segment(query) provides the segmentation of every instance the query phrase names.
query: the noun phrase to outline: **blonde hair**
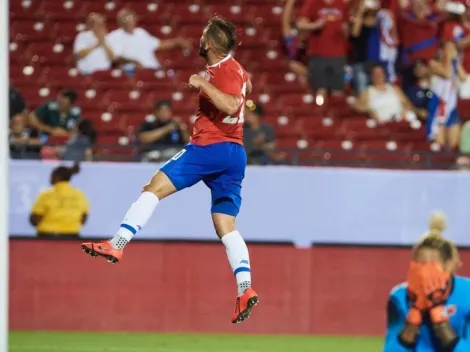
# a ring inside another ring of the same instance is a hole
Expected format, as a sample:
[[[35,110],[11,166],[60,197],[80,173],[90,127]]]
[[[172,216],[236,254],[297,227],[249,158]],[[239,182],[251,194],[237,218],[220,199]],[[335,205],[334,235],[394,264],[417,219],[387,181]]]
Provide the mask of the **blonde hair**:
[[[443,233],[447,227],[447,221],[445,213],[441,211],[435,211],[431,213],[429,221],[429,231],[423,235],[421,239],[416,243],[413,249],[414,254],[420,249],[425,248],[435,249],[435,250],[439,251],[441,257],[444,262],[451,261],[460,262],[460,260],[457,247],[453,241],[443,237]]]

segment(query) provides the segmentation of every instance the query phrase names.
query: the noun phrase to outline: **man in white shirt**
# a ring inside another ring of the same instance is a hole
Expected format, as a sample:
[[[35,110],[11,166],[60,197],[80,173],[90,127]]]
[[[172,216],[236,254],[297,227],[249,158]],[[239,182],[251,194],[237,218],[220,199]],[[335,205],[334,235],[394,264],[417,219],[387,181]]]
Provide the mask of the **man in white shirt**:
[[[87,23],[87,31],[80,32],[77,36],[74,43],[74,53],[76,57],[77,68],[81,74],[91,74],[97,71],[110,69],[113,61],[115,60],[115,55],[109,44],[106,36],[107,32],[104,17],[97,13],[93,13],[88,16]]]
[[[118,12],[117,21],[121,28],[112,31],[108,36],[109,42],[116,56],[118,63],[122,65],[125,70],[133,70],[141,68],[158,69],[160,66],[155,54],[156,51],[168,50],[176,48],[190,48],[190,42],[182,38],[178,38],[161,40],[153,36],[142,28],[137,27],[136,16],[134,12],[128,9],[123,9]]]

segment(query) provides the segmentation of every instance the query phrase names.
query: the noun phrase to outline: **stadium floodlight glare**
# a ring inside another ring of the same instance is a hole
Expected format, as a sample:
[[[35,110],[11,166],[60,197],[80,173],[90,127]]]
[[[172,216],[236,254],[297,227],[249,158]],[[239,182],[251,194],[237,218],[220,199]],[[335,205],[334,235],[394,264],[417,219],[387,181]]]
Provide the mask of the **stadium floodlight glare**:
[[[9,201],[8,192],[8,167],[9,153],[7,132],[9,128],[9,83],[7,78],[9,70],[8,63],[9,32],[8,1],[0,1],[0,15],[3,20],[0,20],[4,27],[0,34],[0,49],[0,72],[4,72],[3,78],[0,82],[0,99],[1,119],[3,127],[0,134],[0,197],[3,203],[0,209],[0,352],[8,352],[8,262],[8,206]]]

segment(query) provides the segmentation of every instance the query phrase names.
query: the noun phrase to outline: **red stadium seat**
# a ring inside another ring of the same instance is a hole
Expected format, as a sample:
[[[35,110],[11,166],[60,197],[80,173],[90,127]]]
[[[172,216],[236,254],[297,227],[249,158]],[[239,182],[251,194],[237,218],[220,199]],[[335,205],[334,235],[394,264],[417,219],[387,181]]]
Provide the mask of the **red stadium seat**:
[[[71,67],[73,64],[73,54],[71,48],[60,43],[33,43],[28,46],[27,52],[31,58],[31,62],[43,65],[47,64],[52,65],[59,65]]]
[[[56,97],[61,88],[70,87],[78,92],[78,104],[83,110],[83,116],[92,120],[99,132],[100,142],[115,145],[122,144],[133,145],[132,136],[159,99],[167,99],[172,102],[175,115],[188,122],[197,110],[198,93],[188,89],[187,82],[191,75],[205,70],[205,61],[196,55],[200,37],[208,19],[217,13],[237,24],[239,45],[236,49],[235,58],[245,67],[252,77],[254,91],[248,98],[264,105],[265,121],[273,125],[277,135],[277,146],[290,149],[289,157],[300,165],[347,165],[351,166],[396,165],[403,167],[420,167],[431,162],[441,165],[453,164],[452,154],[433,153],[425,137],[424,125],[414,130],[406,120],[368,128],[366,117],[356,114],[344,98],[330,97],[324,105],[318,106],[307,84],[288,72],[287,61],[281,49],[281,0],[237,0],[228,4],[217,0],[180,0],[176,1],[132,0],[96,1],[39,0],[23,1],[10,1],[10,77],[12,84],[22,92],[31,108]],[[80,76],[69,70],[74,66],[73,42],[84,25],[88,13],[97,12],[106,16],[108,31],[116,29],[116,13],[126,6],[137,13],[140,26],[159,39],[185,37],[193,42],[193,50],[187,54],[178,49],[156,53],[163,68],[157,73],[153,70],[140,70],[130,77],[119,71],[98,72],[90,76]],[[114,148],[110,146],[95,151],[106,160],[133,160],[137,150],[123,147]],[[459,112],[463,120],[470,119],[470,100],[460,100]],[[395,141],[398,154],[387,150],[388,141]],[[302,1],[297,1],[293,17],[297,17]],[[352,150],[343,150],[344,141],[351,141]]]
[[[39,12],[42,13],[45,18],[50,21],[73,21],[78,17],[82,17],[83,15],[80,10],[81,8],[79,1],[52,1],[44,1],[41,6]]]
[[[199,5],[194,3],[190,4],[186,3],[173,2],[172,5],[173,5],[169,10],[172,14],[172,20],[176,22],[178,25],[187,24],[200,24],[201,28],[200,32],[202,35],[202,29],[207,23],[211,16],[209,7]]]
[[[51,24],[40,21],[22,21],[12,22],[10,29],[10,39],[14,41],[25,42],[36,42],[47,41],[52,39],[52,28]]]
[[[9,75],[11,80],[15,86],[31,86],[33,82],[37,84],[42,84],[46,81],[42,70],[38,67],[19,65],[10,65]]]

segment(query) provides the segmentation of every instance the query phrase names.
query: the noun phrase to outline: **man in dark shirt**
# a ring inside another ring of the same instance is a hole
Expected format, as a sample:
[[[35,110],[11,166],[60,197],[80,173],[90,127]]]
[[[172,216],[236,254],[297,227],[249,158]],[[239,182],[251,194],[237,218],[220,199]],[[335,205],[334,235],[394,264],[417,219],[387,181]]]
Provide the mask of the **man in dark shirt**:
[[[249,164],[255,164],[260,165],[272,163],[276,159],[274,155],[275,141],[275,133],[273,127],[270,125],[261,121],[263,110],[262,106],[258,105],[253,105],[250,110],[250,106],[246,111],[244,133],[244,142]]]
[[[46,102],[36,109],[36,111],[31,113],[29,117],[29,121],[31,126],[37,129],[41,132],[49,135],[62,136],[70,135],[75,129],[81,114],[80,108],[74,105],[77,98],[76,92],[70,89],[63,89],[56,100]]]
[[[173,117],[172,107],[170,102],[166,100],[161,100],[156,103],[153,113],[147,116],[146,121],[142,125],[137,136],[140,144],[141,159],[144,161],[151,161],[166,160],[170,158],[189,141],[189,133],[186,125],[177,119]]]
[[[10,121],[14,116],[18,115],[22,115],[25,113],[26,109],[26,104],[24,99],[20,92],[14,88],[15,87],[10,86],[9,91],[9,113]]]
[[[428,106],[429,102],[433,95],[432,91],[430,90],[431,74],[428,65],[426,61],[422,59],[418,59],[413,65],[414,83],[406,89],[406,94],[411,103],[415,106],[418,117],[422,119],[426,119],[428,114]]]
[[[9,143],[10,145],[10,157],[13,159],[39,159],[40,155],[41,145],[42,144],[37,130],[33,130],[26,127],[25,116],[18,114],[10,119]]]

